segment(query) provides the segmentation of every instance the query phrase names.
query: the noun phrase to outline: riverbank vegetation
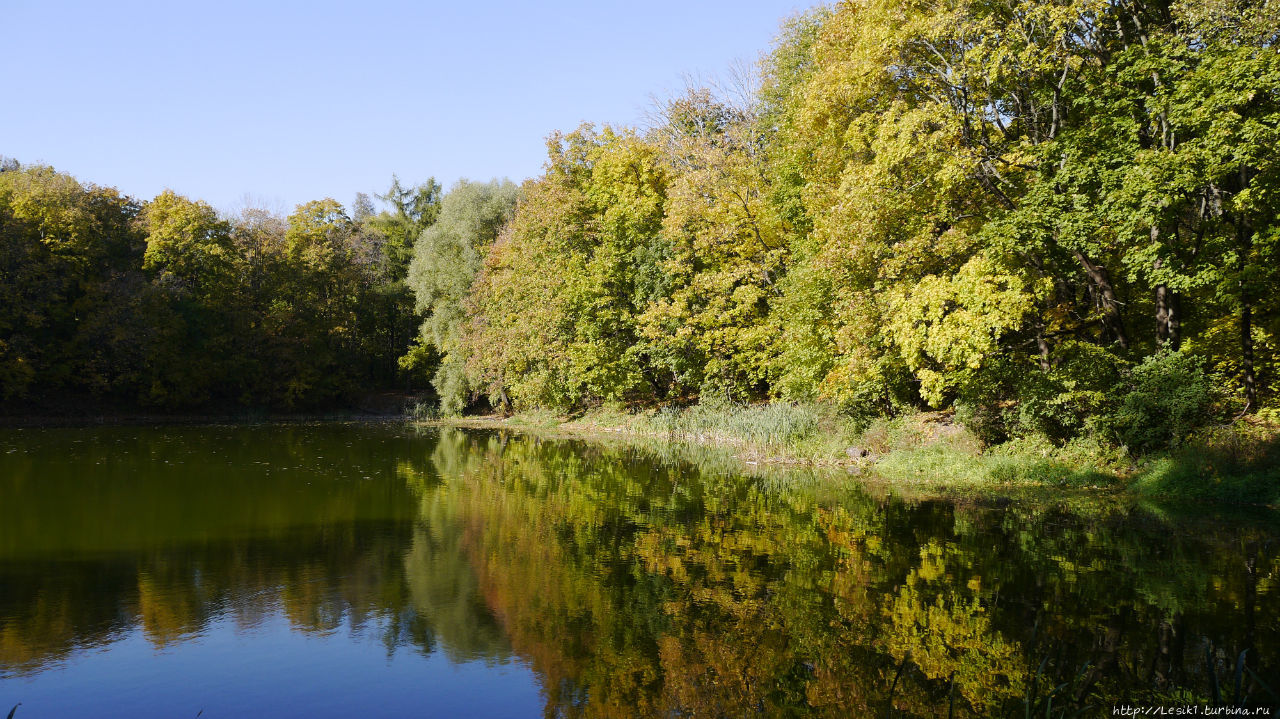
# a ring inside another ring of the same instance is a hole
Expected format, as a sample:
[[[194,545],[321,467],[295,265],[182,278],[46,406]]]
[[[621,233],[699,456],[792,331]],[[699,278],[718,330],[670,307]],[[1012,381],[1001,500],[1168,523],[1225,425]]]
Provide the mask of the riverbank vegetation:
[[[1264,3],[900,3],[870,1],[818,9],[788,22],[757,76],[728,91],[697,88],[661,104],[649,128],[584,127],[551,137],[545,174],[526,182],[513,220],[490,246],[463,306],[463,340],[448,351],[466,366],[468,396],[504,412],[548,410],[574,414],[612,403],[635,414],[612,423],[649,432],[735,440],[776,456],[837,457],[851,447],[886,454],[877,471],[1032,475],[1085,484],[1110,475],[1152,492],[1270,502],[1276,498],[1277,334],[1280,329],[1280,166],[1273,148],[1280,139],[1280,15]],[[869,449],[865,433],[914,424],[920,412],[948,417],[942,438],[916,448]]]
[[[956,421],[954,412],[915,412],[858,424],[828,404],[798,405],[777,402],[754,406],[710,405],[636,412],[617,407],[600,407],[572,417],[539,410],[500,416],[444,418],[417,417],[437,426],[511,430],[550,438],[573,437],[649,450],[663,456],[738,466],[827,468],[919,498],[992,498],[1060,496],[1065,492],[1080,496],[1110,495],[1122,500],[1209,501],[1280,506],[1280,457],[1274,443],[1280,428],[1254,418],[1197,430],[1175,450],[1139,454],[1098,437],[1080,437],[1058,445],[1041,437],[1024,437],[991,446]]]
[[[796,421],[810,428],[786,439],[812,455],[866,446],[866,433],[928,412],[943,417],[993,473],[1011,471],[1001,455],[1044,455],[1067,482],[1092,481],[1092,470],[1133,479],[1147,489],[1197,495],[1214,476],[1256,477],[1220,496],[1272,502],[1280,360],[1280,21],[1270,0],[1100,3],[1091,0],[915,3],[869,0],[817,8],[787,21],[760,66],[719,87],[696,87],[660,103],[641,128],[586,125],[550,136],[545,171],[520,185],[463,183],[441,200],[439,186],[393,187],[380,214],[364,198],[351,216],[333,200],[305,204],[285,220],[249,212],[233,219],[169,192],[143,204],[42,168],[7,167],[0,179],[5,274],[0,390],[10,402],[56,388],[108,393],[169,406],[216,399],[289,405],[329,402],[354,388],[434,378],[432,405],[449,416],[471,411],[580,413],[606,406],[624,407],[639,421],[695,427],[717,407],[741,408],[715,421],[751,437],[757,422]],[[831,439],[833,420],[861,445]],[[827,425],[798,416],[811,406]],[[876,464],[886,472],[909,453]]]
[[[713,396],[739,402],[825,400],[855,418],[952,407],[985,442],[1034,433],[1062,441],[1109,422],[1138,450],[1177,444],[1216,407],[1247,413],[1274,406],[1275,257],[1277,169],[1270,146],[1280,135],[1280,62],[1272,46],[1277,23],[1251,6],[1189,7],[963,3],[909,7],[887,2],[843,5],[792,20],[764,65],[760,86],[745,97],[727,98],[699,88],[666,103],[649,130],[586,127],[551,138],[546,173],[526,183],[514,220],[491,246],[462,309],[469,320],[461,346],[472,389],[497,406],[579,408],[605,401],[679,405]]]

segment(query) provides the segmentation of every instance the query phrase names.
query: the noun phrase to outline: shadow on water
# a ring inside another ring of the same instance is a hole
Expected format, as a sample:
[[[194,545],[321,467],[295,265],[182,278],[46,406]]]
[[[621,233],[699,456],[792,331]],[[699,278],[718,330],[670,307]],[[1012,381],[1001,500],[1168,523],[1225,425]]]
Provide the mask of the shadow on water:
[[[1077,502],[967,503],[905,499],[862,491],[847,478],[767,471],[745,477],[733,466],[584,443],[489,432],[333,425],[265,427],[194,427],[14,431],[0,437],[0,700],[18,701],[19,681],[58,669],[89,671],[133,634],[160,650],[211,642],[223,631],[247,635],[280,620],[294,636],[357,636],[383,643],[390,667],[402,649],[460,664],[528,666],[540,686],[545,716],[1059,716],[1109,714],[1113,704],[1276,704],[1280,545],[1274,513],[1205,516],[1148,506],[1115,506],[1083,512]],[[326,679],[298,672],[292,692]],[[395,684],[368,688],[374,702]]]

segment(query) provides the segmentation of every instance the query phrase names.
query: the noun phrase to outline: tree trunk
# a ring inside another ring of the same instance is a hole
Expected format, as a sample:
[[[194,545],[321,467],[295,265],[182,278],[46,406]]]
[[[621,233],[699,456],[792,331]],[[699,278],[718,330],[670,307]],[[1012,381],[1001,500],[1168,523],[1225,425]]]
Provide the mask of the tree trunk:
[[[1240,318],[1241,352],[1243,387],[1245,394],[1247,410],[1252,413],[1257,411],[1257,400],[1256,375],[1254,365],[1254,348],[1251,334],[1252,326],[1251,307],[1246,298],[1242,297],[1242,302]]]
[[[1073,254],[1080,263],[1099,294],[1104,315],[1104,322],[1110,335],[1110,339],[1120,344],[1122,349],[1129,349],[1129,343],[1125,329],[1119,303],[1105,267],[1092,262],[1077,249]]]
[[[1255,413],[1258,409],[1256,372],[1254,365],[1254,346],[1252,336],[1252,297],[1245,275],[1248,268],[1252,251],[1252,235],[1249,223],[1238,217],[1236,224],[1236,229],[1240,255],[1237,271],[1241,306],[1239,321],[1241,348],[1242,380],[1246,401],[1246,411]]]
[[[1157,341],[1161,346],[1177,351],[1180,340],[1180,298],[1163,283],[1155,287],[1155,312]]]

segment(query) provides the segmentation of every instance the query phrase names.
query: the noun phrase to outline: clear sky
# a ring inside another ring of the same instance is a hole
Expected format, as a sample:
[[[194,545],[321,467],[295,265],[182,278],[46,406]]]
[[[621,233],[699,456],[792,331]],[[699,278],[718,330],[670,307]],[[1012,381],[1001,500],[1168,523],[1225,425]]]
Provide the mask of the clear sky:
[[[287,211],[299,202],[331,196],[349,206],[356,192],[384,191],[393,172],[412,183],[433,175],[447,186],[460,177],[524,179],[541,171],[547,134],[585,122],[631,124],[640,122],[652,98],[680,90],[686,75],[721,76],[736,59],[752,62],[769,47],[782,19],[817,3],[803,0],[721,0],[417,2],[58,2],[54,0],[0,0],[4,31],[4,110],[0,112],[0,154],[28,163],[45,162],[86,182],[108,185],[145,200],[167,187],[227,210],[238,206],[247,194]]]

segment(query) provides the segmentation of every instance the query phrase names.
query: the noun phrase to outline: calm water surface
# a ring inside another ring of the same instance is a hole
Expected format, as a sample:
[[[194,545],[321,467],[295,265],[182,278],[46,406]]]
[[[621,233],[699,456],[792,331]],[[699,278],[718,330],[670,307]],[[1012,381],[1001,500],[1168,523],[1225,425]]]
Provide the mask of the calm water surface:
[[[16,717],[379,717],[886,716],[970,716],[1024,716],[1028,697],[1038,713],[1092,706],[1084,715],[1109,715],[1113,702],[1212,702],[1215,678],[1223,701],[1231,701],[1241,652],[1241,698],[1272,704],[1263,683],[1280,689],[1280,526],[1274,513],[1218,515],[1144,507],[1081,511],[1079,500],[966,504],[875,496],[829,477],[746,475],[726,468],[571,442],[395,425],[298,425],[0,430],[0,716],[21,701]],[[1043,700],[1060,683],[1052,708]]]

